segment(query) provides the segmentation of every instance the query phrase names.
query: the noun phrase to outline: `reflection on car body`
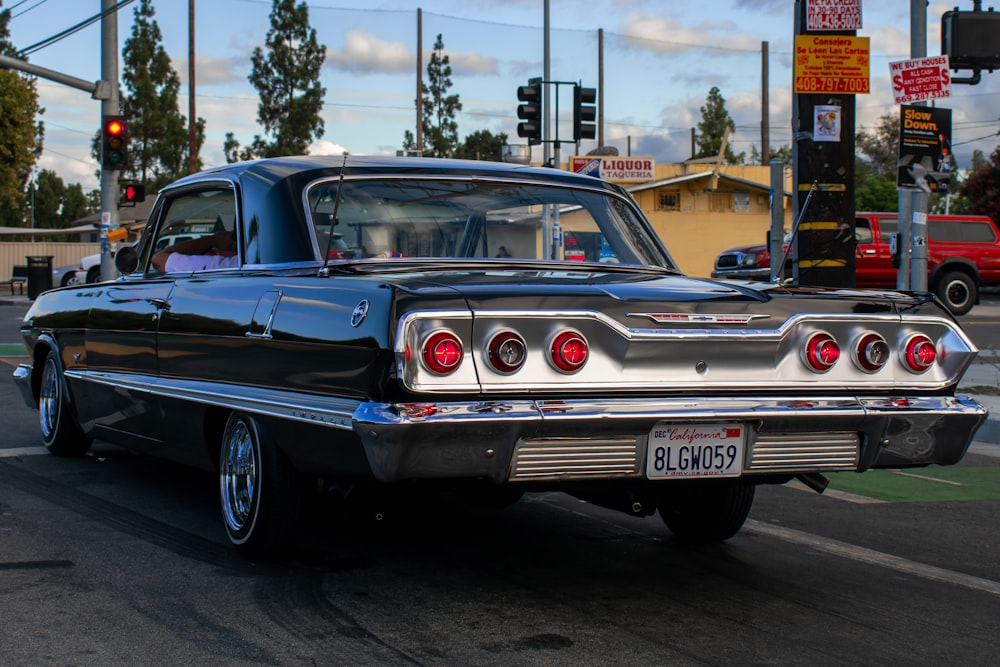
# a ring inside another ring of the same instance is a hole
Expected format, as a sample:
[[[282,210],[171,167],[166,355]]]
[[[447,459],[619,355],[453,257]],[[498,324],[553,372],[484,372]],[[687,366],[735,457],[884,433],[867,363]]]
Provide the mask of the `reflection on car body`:
[[[270,555],[289,547],[302,526],[303,508],[319,491],[451,489],[511,502],[524,490],[560,490],[637,515],[659,513],[674,535],[687,540],[722,541],[741,529],[758,485],[800,478],[820,489],[823,472],[955,463],[962,457],[986,410],[954,389],[977,351],[952,317],[926,295],[727,284],[682,276],[630,196],[612,183],[556,170],[448,159],[282,157],[229,165],[186,177],[160,192],[140,244],[120,250],[115,259],[124,276],[97,289],[65,288],[40,295],[21,327],[31,356],[13,375],[29,406],[38,406],[43,441],[55,455],[83,454],[94,437],[218,472],[223,523],[231,543],[250,555]],[[231,233],[237,242],[235,267],[169,274],[152,269],[150,259],[164,237],[195,221],[212,221],[212,234]]]

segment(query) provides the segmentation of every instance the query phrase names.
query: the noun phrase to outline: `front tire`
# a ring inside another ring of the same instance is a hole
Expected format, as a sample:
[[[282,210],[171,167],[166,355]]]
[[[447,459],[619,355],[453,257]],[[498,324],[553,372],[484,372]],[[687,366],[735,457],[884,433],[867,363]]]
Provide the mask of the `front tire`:
[[[942,276],[935,287],[935,293],[938,297],[954,315],[959,316],[967,314],[977,301],[978,289],[974,280],[968,274],[958,271],[951,271]]]
[[[687,542],[698,543],[721,542],[735,535],[742,527],[752,507],[756,486],[747,484],[735,484],[728,486],[717,486],[671,490],[660,494],[657,505],[661,518],[677,539]]]
[[[38,399],[40,424],[43,442],[50,453],[59,456],[82,456],[90,450],[92,440],[85,436],[78,422],[70,401],[61,361],[57,351],[53,349],[48,352],[42,370]]]
[[[242,413],[232,413],[229,418],[222,439],[219,470],[221,510],[227,535],[231,543],[246,556],[257,558],[276,558],[286,553],[300,534],[304,507],[303,486],[292,466],[254,418]]]

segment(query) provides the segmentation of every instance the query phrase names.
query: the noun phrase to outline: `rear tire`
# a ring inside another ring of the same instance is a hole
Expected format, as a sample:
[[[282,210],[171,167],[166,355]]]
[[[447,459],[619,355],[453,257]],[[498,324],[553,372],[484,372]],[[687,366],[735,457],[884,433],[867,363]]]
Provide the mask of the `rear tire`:
[[[304,507],[304,487],[290,463],[253,417],[239,412],[230,415],[222,439],[219,470],[221,507],[224,524],[230,542],[243,554],[253,558],[276,558],[284,555],[290,550],[301,531]]]
[[[59,456],[82,456],[90,450],[92,440],[84,435],[71,404],[60,358],[57,350],[50,350],[43,365],[38,397],[39,417],[43,443],[50,453]]]
[[[664,492],[659,495],[657,505],[661,518],[677,539],[687,542],[700,543],[721,542],[735,535],[742,527],[752,507],[756,486],[747,484],[678,489]]]
[[[968,274],[958,271],[952,271],[943,275],[935,287],[935,294],[945,304],[952,314],[960,316],[968,313],[976,302],[978,295],[978,289],[974,280]]]
[[[101,276],[101,269],[99,265],[95,266],[88,270],[86,280],[87,284],[100,282]]]

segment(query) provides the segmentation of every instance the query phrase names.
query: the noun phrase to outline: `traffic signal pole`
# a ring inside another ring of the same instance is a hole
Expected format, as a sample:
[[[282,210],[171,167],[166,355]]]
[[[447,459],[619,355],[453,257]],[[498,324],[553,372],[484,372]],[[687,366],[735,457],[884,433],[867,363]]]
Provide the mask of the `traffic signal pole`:
[[[113,116],[119,114],[118,73],[118,45],[116,0],[102,0],[101,37],[101,62],[102,80],[111,83],[109,94],[101,103],[102,134],[104,132],[103,119],[108,116]],[[113,276],[114,271],[108,235],[111,229],[119,226],[117,170],[106,167],[102,156],[101,185],[101,212],[100,233],[101,255],[101,280],[110,280]]]

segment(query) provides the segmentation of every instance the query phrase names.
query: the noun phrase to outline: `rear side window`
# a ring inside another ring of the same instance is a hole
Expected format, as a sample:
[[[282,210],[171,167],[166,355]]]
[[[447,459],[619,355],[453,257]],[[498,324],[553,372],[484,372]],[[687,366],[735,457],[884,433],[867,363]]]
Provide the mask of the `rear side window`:
[[[996,234],[992,225],[985,221],[930,220],[928,224],[930,240],[940,242],[991,243],[996,243]]]

